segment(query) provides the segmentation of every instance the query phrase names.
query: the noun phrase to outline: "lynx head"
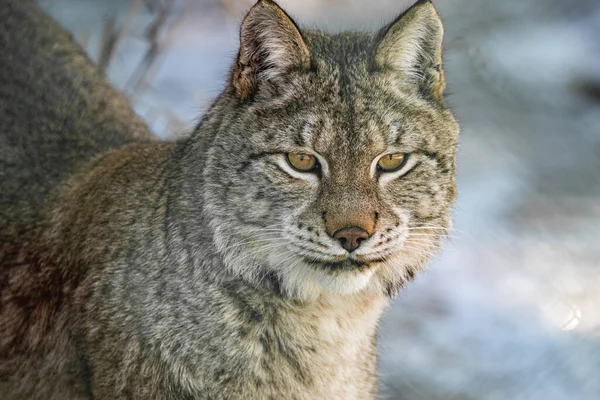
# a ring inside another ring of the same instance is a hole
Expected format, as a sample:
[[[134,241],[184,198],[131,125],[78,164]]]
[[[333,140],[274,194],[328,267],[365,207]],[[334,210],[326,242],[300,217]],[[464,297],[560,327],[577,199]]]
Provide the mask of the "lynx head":
[[[318,31],[302,31],[279,6],[270,0],[261,0],[251,9],[241,25],[240,48],[227,88],[206,116],[212,127],[205,135],[201,124],[197,133],[209,142],[204,169],[205,214],[210,218],[215,243],[229,270],[257,285],[274,280],[284,295],[305,300],[327,292],[349,294],[367,290],[391,296],[418,271],[437,250],[451,222],[450,212],[455,196],[455,153],[459,128],[443,99],[444,81],[441,50],[443,29],[439,16],[430,1],[419,1],[375,35],[351,32],[331,35]]]

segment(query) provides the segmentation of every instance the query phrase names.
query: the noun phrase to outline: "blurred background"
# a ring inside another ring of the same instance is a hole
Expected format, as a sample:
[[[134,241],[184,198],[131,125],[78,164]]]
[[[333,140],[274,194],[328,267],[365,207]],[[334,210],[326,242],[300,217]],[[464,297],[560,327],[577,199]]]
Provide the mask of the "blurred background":
[[[380,330],[381,399],[416,400],[460,399],[465,400],[600,400],[600,0],[535,0],[434,0],[446,26],[445,55],[448,101],[462,125],[458,166],[459,196],[455,211],[455,232],[431,267],[403,292],[387,312]],[[167,139],[189,132],[211,101],[223,88],[229,65],[237,51],[239,23],[253,0],[39,0],[43,7],[72,32],[117,88],[124,91],[156,134]],[[280,4],[304,27],[336,32],[345,29],[376,30],[411,4],[405,0],[279,0]]]

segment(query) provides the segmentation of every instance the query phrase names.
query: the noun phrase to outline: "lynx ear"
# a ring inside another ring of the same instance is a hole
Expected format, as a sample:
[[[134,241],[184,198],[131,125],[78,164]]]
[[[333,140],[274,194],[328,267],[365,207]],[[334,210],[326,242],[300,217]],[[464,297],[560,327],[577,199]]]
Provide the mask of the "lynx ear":
[[[420,0],[401,15],[393,22],[381,30],[376,40],[375,66],[380,69],[394,69],[405,79],[416,82],[423,91],[437,100],[443,101],[444,79],[442,65],[442,53],[443,25],[438,14],[430,0]]]
[[[241,26],[240,33],[240,47],[237,62],[233,69],[232,80],[233,87],[241,99],[246,99],[252,94],[261,80],[268,80],[291,69],[298,68],[308,68],[310,64],[310,57],[308,48],[305,43],[298,28],[291,18],[274,2],[270,0],[259,0],[251,9],[246,16]]]

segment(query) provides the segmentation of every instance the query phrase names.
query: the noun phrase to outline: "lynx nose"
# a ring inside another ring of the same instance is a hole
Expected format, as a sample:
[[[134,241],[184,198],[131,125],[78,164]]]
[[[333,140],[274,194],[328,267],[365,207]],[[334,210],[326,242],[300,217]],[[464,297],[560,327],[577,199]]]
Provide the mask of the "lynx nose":
[[[359,227],[354,226],[340,229],[335,232],[333,236],[335,239],[339,240],[341,244],[347,251],[351,252],[355,250],[359,247],[361,242],[369,238],[369,235],[367,231]]]

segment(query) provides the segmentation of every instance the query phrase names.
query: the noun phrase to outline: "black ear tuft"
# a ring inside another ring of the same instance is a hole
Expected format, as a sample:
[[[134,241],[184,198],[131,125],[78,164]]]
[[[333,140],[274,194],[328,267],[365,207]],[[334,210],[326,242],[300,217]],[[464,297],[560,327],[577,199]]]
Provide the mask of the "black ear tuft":
[[[310,68],[310,56],[309,51],[296,24],[276,3],[270,0],[259,0],[250,10],[246,16],[240,28],[240,47],[237,61],[232,74],[232,84],[241,99],[246,99],[252,94],[261,80],[268,80],[293,68]]]
[[[444,80],[442,64],[442,56],[443,26],[438,14],[430,0],[420,0],[411,7],[390,24],[382,29],[376,39],[376,50],[374,60],[376,68],[383,69],[394,69],[405,79],[416,83],[438,101],[443,101]]]

